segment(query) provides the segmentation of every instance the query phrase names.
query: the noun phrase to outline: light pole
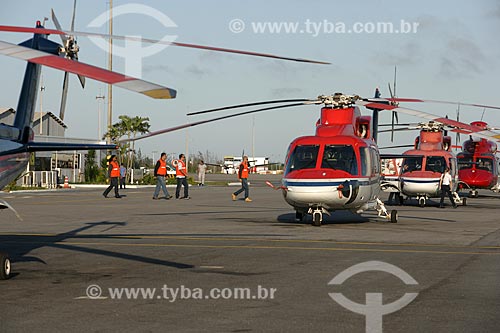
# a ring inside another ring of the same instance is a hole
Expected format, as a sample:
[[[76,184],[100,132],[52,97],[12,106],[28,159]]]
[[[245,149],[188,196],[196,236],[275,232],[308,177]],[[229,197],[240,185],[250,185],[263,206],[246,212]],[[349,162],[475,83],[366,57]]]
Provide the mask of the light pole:
[[[43,93],[45,89],[45,87],[43,84],[43,74],[41,74],[40,93],[40,115],[39,134],[42,135],[43,131],[43,110]]]
[[[98,105],[98,140],[100,141],[102,140],[101,133],[101,100],[104,100],[106,96],[102,95],[97,95],[96,98]]]

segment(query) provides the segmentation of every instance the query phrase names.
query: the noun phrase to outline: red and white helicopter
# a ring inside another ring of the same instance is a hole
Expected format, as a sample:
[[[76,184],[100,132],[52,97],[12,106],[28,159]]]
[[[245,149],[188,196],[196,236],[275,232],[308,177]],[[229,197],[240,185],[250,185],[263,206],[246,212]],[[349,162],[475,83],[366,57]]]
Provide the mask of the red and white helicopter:
[[[471,136],[469,140],[466,140],[463,144],[463,148],[461,152],[457,154],[458,166],[458,174],[460,182],[459,187],[470,189],[469,195],[472,197],[477,197],[478,193],[477,189],[489,189],[496,192],[500,191],[499,176],[499,160],[497,156],[497,144],[492,140],[488,140],[484,138],[475,138]],[[484,130],[491,129],[486,122],[480,121],[475,121],[470,125]]]

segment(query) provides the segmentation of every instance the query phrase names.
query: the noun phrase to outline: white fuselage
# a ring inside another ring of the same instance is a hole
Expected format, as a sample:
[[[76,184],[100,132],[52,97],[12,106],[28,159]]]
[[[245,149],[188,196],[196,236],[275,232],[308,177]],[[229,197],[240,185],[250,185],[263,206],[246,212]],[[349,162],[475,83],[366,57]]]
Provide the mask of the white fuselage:
[[[338,179],[297,179],[283,178],[282,185],[284,187],[283,194],[286,202],[292,206],[297,210],[305,210],[311,207],[321,207],[330,211],[346,209],[351,210],[356,210],[363,206],[367,203],[375,200],[380,191],[379,178],[379,177],[354,178],[348,179],[344,178]],[[344,188],[338,188],[342,184]]]

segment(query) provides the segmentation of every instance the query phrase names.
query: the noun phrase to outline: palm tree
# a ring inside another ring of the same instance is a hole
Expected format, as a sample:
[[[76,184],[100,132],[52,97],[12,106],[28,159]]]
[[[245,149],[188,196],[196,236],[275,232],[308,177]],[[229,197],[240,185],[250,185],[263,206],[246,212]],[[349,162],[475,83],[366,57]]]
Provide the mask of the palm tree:
[[[119,146],[120,155],[119,158],[120,162],[124,163],[126,159],[127,170],[132,168],[135,155],[135,143],[133,140],[131,145],[118,142],[122,136],[127,136],[127,139],[136,138],[137,134],[144,134],[149,132],[150,125],[149,122],[149,118],[145,117],[136,116],[132,118],[126,115],[119,116],[120,121],[114,124],[105,135],[104,137],[110,137],[111,141]]]

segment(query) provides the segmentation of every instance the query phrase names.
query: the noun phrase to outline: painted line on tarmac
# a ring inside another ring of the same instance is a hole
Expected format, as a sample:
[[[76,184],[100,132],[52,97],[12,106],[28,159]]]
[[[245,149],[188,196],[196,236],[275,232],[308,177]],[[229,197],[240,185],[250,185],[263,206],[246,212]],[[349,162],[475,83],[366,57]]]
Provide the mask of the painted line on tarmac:
[[[159,236],[139,235],[123,235],[121,236],[111,235],[104,238],[113,239],[156,239],[208,241],[236,241],[282,243],[308,243],[346,245],[361,245],[376,246],[399,247],[425,247],[430,248],[434,247],[439,248],[452,248],[478,250],[491,250],[500,249],[500,246],[476,246],[458,245],[436,244],[408,243],[391,243],[369,242],[344,241],[324,240],[285,239],[248,238],[244,238],[208,237]],[[57,237],[62,236],[59,234],[48,234],[26,233],[0,233],[0,236],[36,237]],[[65,238],[66,240],[71,239],[88,238],[94,236],[94,234],[87,235],[83,234]]]
[[[457,255],[500,255],[500,252],[485,252],[463,251],[447,251],[427,250],[395,249],[381,249],[359,248],[314,247],[286,246],[274,246],[238,245],[209,245],[201,244],[197,245],[181,244],[136,243],[109,243],[103,242],[99,243],[91,242],[15,242],[7,241],[3,243],[16,244],[38,244],[50,246],[51,245],[68,245],[91,246],[110,246],[143,247],[154,247],[158,248],[162,247],[183,248],[190,248],[199,249],[203,248],[224,249],[244,249],[283,250],[293,250],[316,251],[323,251],[368,252],[391,253],[419,253],[434,254]]]

